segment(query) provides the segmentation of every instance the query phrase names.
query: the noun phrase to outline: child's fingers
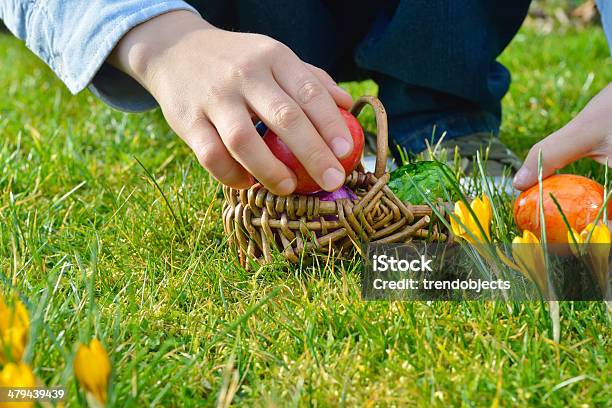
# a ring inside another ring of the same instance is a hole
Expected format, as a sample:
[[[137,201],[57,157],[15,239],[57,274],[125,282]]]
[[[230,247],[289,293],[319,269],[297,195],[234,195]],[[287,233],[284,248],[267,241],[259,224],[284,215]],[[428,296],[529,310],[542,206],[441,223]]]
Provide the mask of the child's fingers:
[[[320,68],[308,63],[304,63],[306,66],[318,79],[327,89],[335,101],[337,105],[348,110],[351,106],[353,102],[351,95],[346,91],[340,87],[326,71]]]
[[[547,137],[534,145],[530,150],[523,165],[514,178],[513,185],[517,190],[525,190],[538,182],[538,162],[539,152],[542,151],[542,178],[552,175],[555,171],[576,160],[589,154],[590,148],[583,138],[579,137],[570,127],[565,127]]]
[[[199,163],[206,169],[219,181],[224,184],[235,188],[242,189],[250,187],[254,181],[250,173],[246,170],[235,160],[231,156],[225,147],[219,135],[214,127],[209,123],[207,119],[203,119],[196,124],[198,125],[182,136],[193,151],[198,159]]]
[[[253,80],[244,92],[250,107],[263,122],[286,144],[313,179],[324,189],[328,191],[334,191],[342,185],[345,179],[344,170],[322,137],[297,102],[290,97],[274,80],[271,75],[267,79]],[[339,116],[337,108],[334,104],[331,110]],[[348,149],[353,149],[351,144]]]
[[[208,114],[230,154],[260,182],[275,194],[283,196],[292,193],[296,186],[295,175],[279,160],[274,156],[256,130],[249,114],[243,101],[229,100],[224,100],[224,102],[210,108]]]
[[[274,78],[280,86],[299,106],[318,133],[324,140],[338,158],[343,158],[349,155],[353,149],[353,143],[351,134],[338,109],[336,103],[325,86],[319,80],[296,56],[291,54],[282,62],[272,67]]]
[[[582,111],[571,121],[565,126],[533,146],[528,155],[523,166],[516,175],[513,185],[519,190],[523,190],[537,183],[538,171],[538,151],[542,151],[543,160],[542,165],[543,177],[549,176],[556,170],[578,159],[585,157],[590,157],[604,164],[612,150],[612,121],[609,113],[612,106],[612,84],[608,86],[592,99]]]

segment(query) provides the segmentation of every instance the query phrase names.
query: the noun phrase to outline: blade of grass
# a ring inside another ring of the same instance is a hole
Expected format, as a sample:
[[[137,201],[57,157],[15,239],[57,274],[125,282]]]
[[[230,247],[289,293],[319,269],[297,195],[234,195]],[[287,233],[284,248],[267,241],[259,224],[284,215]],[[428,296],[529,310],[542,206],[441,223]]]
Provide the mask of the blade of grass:
[[[607,197],[608,187],[609,179],[608,181],[609,164],[608,160],[610,159],[607,157],[605,162],[604,169],[604,197]],[[604,210],[603,214],[603,218],[606,224],[608,219],[607,212],[607,206],[604,202],[603,206]]]
[[[177,226],[182,230],[184,229],[184,225],[183,220],[179,220],[165,194],[153,176],[140,160],[136,157],[133,157],[142,168],[145,172],[148,178],[154,185],[161,195],[171,215],[175,221]]]
[[[547,241],[546,228],[543,200],[543,183],[542,152],[541,148],[538,153],[538,182],[539,198],[538,207],[540,219],[541,242],[544,251],[545,267],[548,275],[550,264]],[[548,302],[549,304],[549,314],[552,322],[553,334],[553,341],[559,344],[560,338],[560,319],[559,304],[557,300],[552,300]],[[554,289],[551,284],[549,279],[547,277],[548,287],[548,297],[554,298]]]
[[[549,196],[550,196],[561,215],[563,221],[566,226],[571,237],[573,242],[577,244],[577,241],[573,232],[573,228],[570,226],[569,222],[562,209],[561,206],[555,197],[552,193],[553,192],[549,192]]]

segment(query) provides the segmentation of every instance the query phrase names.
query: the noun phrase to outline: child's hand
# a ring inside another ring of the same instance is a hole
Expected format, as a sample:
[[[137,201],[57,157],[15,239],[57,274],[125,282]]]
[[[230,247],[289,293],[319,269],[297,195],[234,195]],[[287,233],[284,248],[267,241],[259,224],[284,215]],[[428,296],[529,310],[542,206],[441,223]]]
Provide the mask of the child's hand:
[[[253,121],[260,119],[288,145],[316,182],[329,192],[341,186],[345,177],[344,171],[337,159],[347,156],[353,149],[352,138],[336,106],[347,108],[351,105],[351,96],[337,86],[327,73],[302,61],[285,45],[266,36],[220,30],[188,11],[175,11],[157,17],[131,30],[118,44],[108,61],[139,81],[158,101],[169,124],[194,151],[202,165],[222,183],[239,188],[251,186],[254,176],[274,193],[284,195],[292,192],[296,185],[295,175],[271,153],[255,129]]]
[[[520,190],[524,190],[537,183],[538,171],[538,151],[542,151],[543,178],[553,174],[555,170],[559,169],[572,162],[584,157],[589,157],[603,164],[612,155],[612,84],[610,84],[589,102],[582,112],[565,126],[534,145],[529,152],[524,164],[517,174],[514,180],[514,187]]]

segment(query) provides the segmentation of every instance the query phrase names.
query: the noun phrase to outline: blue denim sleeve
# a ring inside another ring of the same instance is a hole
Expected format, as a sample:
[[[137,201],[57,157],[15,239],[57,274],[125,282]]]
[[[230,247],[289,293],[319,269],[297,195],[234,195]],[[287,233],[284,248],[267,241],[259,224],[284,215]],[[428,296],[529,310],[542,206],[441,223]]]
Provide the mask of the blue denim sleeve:
[[[16,0],[0,0],[0,18],[14,35],[25,41],[27,47],[46,63],[74,94],[88,86],[93,93],[108,104],[118,109],[126,111],[142,111],[156,107],[156,102],[150,94],[133,79],[104,62],[122,36],[135,26],[165,12],[182,9],[196,11],[184,1],[176,0]]]
[[[612,55],[612,4],[610,4],[610,0],[597,0],[597,4],[601,17],[603,26],[611,53]]]

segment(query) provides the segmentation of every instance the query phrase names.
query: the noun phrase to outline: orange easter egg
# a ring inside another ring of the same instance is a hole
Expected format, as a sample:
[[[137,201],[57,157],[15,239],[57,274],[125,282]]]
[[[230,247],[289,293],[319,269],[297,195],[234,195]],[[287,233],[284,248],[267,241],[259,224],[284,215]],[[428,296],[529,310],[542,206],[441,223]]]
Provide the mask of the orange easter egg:
[[[559,211],[551,197],[550,192],[559,203],[564,215],[572,228],[579,232],[583,230],[588,224],[595,221],[598,212],[604,202],[604,186],[588,178],[576,175],[564,174],[550,176],[542,181],[542,186],[546,236],[549,243],[567,243],[567,228]],[[514,217],[517,225],[521,231],[526,229],[532,232],[540,238],[539,188],[537,184],[519,195],[514,205]],[[608,217],[612,216],[612,199],[608,204]]]

